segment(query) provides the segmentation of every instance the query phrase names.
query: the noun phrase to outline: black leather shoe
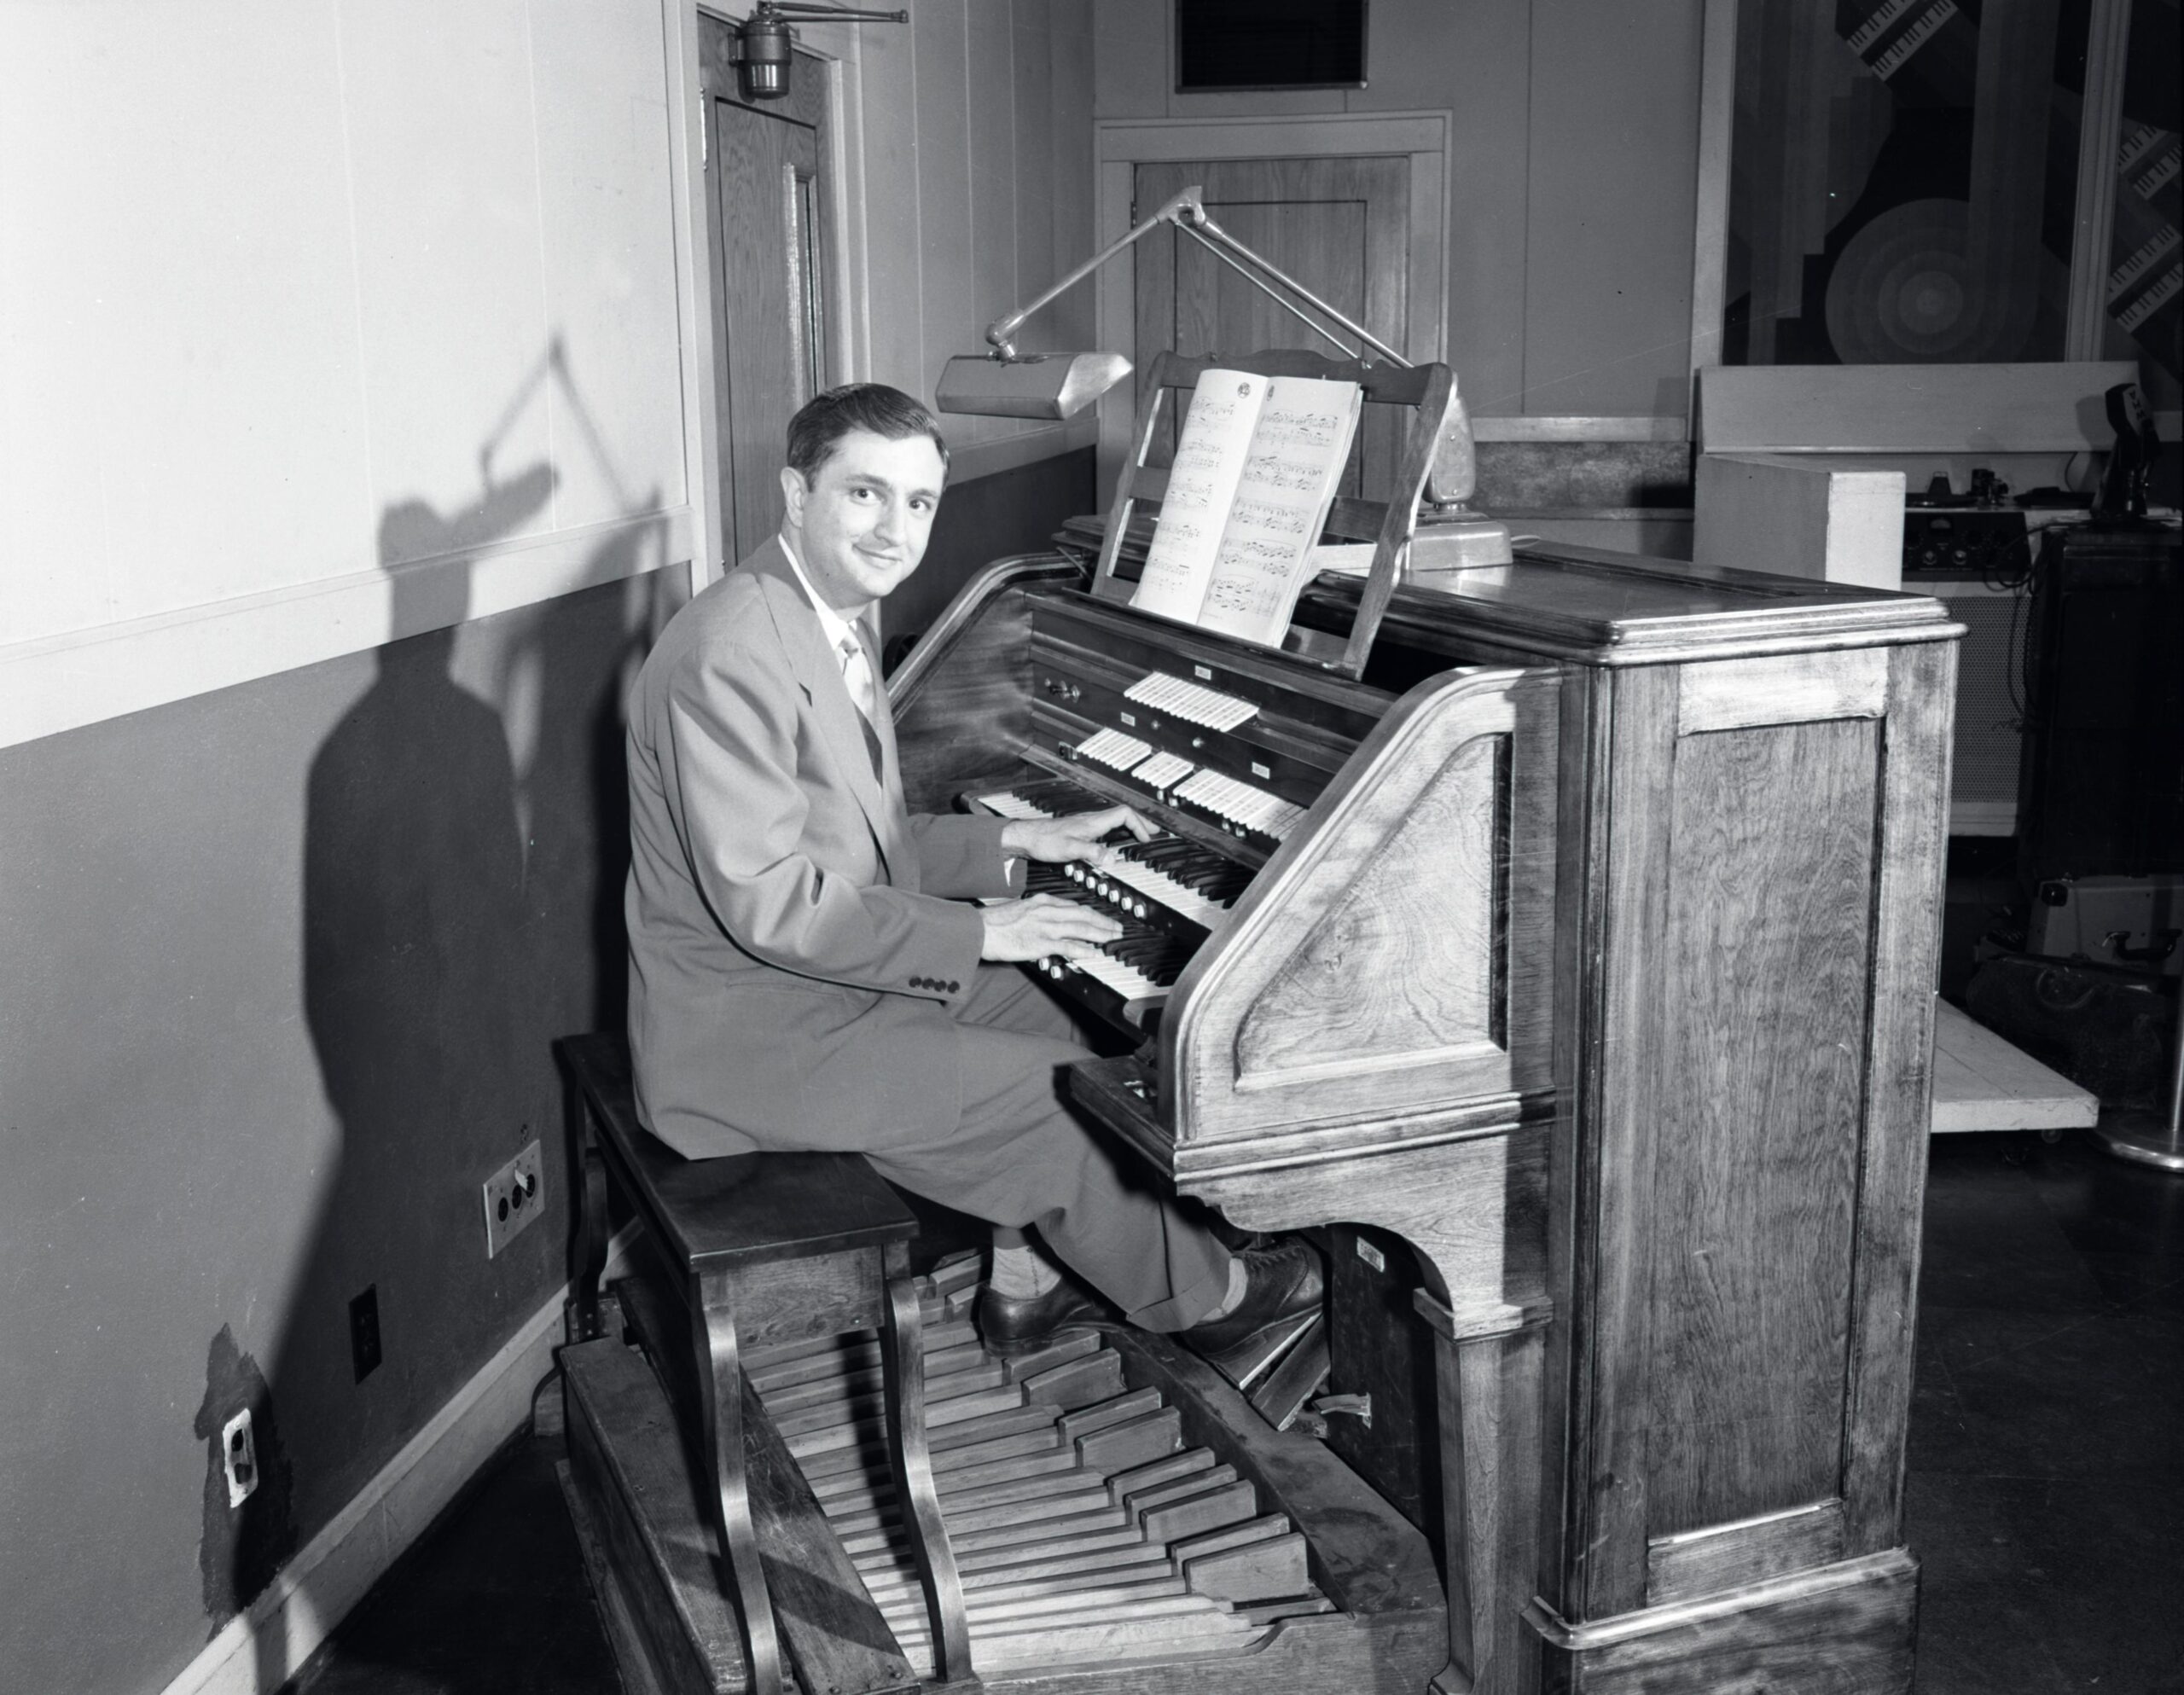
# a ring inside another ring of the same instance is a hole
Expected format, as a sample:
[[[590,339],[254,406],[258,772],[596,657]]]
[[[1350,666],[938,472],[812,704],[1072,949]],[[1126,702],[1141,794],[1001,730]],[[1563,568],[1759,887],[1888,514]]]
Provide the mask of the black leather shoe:
[[[1066,1277],[1045,1294],[1032,1297],[1001,1297],[989,1286],[981,1292],[976,1310],[977,1326],[988,1350],[1004,1357],[1026,1354],[1046,1344],[1064,1329],[1107,1326],[1118,1322],[1112,1312],[1089,1291]]]
[[[1205,1321],[1183,1332],[1182,1339],[1195,1351],[1216,1362],[1242,1351],[1280,1326],[1293,1325],[1318,1310],[1325,1298],[1325,1282],[1319,1254],[1308,1242],[1293,1240],[1247,1251],[1242,1256],[1247,1275],[1246,1292],[1235,1310],[1219,1319]]]

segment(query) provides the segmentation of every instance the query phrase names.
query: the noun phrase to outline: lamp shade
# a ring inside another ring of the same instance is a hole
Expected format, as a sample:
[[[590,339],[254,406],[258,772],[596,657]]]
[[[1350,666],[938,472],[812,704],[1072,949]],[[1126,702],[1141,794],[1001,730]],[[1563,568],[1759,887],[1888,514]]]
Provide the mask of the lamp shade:
[[[1085,409],[1131,372],[1131,363],[1118,353],[1037,353],[1007,358],[988,356],[957,356],[946,362],[935,392],[936,406],[942,412],[1053,420],[1067,418]]]

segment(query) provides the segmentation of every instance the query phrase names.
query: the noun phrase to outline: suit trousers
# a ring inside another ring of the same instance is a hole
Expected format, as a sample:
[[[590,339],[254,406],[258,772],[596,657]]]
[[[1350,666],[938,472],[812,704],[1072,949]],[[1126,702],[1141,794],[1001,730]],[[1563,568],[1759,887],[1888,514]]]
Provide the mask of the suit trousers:
[[[1141,1328],[1158,1332],[1187,1329],[1218,1305],[1227,1289],[1230,1254],[1211,1233],[1189,1217],[1128,1152],[1074,1113],[1063,1100],[1060,1068],[1089,1055],[1064,1011],[1015,966],[982,963],[971,989],[953,1007],[960,1049],[961,1104],[954,1132],[932,1142],[868,1150],[871,1166],[900,1187],[1002,1227],[1032,1226],[1059,1257]]]

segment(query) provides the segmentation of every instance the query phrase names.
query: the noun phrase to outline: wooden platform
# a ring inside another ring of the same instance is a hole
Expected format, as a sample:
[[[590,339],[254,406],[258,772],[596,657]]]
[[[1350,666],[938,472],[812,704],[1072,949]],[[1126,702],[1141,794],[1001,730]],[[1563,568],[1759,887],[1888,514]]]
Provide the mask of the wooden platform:
[[[1447,1658],[1443,1591],[1422,1538],[1321,1444],[1269,1427],[1211,1368],[1158,1337],[1072,1337],[1049,1361],[1002,1361],[986,1355],[944,1289],[926,1309],[936,1470],[971,1609],[974,1668],[987,1688],[1015,1695],[1130,1695],[1188,1686],[1194,1695],[1282,1690],[1415,1695]],[[572,1508],[630,1686],[665,1695],[729,1695],[745,1682],[735,1617],[723,1594],[717,1537],[700,1506],[685,1418],[641,1351],[609,1338],[565,1350]],[[877,1605],[906,1657],[930,1674],[930,1637],[909,1573],[869,1404],[870,1338],[752,1351],[751,1377],[852,1562],[862,1605]]]
[[[2098,1098],[2018,1049],[1946,1001],[1937,1001],[1931,1129],[1934,1134],[2090,1127],[2099,1117]]]

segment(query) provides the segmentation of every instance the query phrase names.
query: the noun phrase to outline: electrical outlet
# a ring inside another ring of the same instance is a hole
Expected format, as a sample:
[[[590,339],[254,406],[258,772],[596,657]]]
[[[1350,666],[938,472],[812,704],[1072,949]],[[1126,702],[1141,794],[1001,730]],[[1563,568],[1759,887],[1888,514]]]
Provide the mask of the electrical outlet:
[[[351,1299],[349,1311],[354,1380],[359,1384],[381,1363],[381,1343],[375,1283]]]
[[[543,1210],[543,1165],[540,1142],[533,1141],[482,1185],[488,1257],[495,1257]]]
[[[221,1438],[229,1508],[239,1507],[255,1490],[258,1479],[251,1413],[247,1408],[231,1417],[223,1427]]]

